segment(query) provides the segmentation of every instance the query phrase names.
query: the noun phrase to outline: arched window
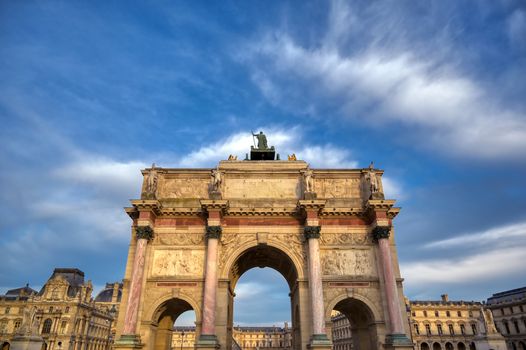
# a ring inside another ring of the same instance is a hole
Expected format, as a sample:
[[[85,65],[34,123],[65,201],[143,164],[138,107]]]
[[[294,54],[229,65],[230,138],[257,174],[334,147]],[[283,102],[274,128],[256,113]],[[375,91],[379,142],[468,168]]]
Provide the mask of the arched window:
[[[433,350],[442,350],[440,343],[436,342],[433,344]]]
[[[41,333],[44,334],[48,334],[50,333],[52,324],[52,320],[48,318],[48,319],[45,320],[43,324],[42,331]]]
[[[448,342],[447,344],[446,342],[445,349],[448,350],[454,350],[454,348],[452,344]]]
[[[476,350],[476,347],[474,343],[473,342],[469,344],[471,345],[469,346],[470,350]]]
[[[424,343],[421,344],[420,349],[421,350],[428,350],[430,349],[428,344],[424,342]]]
[[[463,344],[465,343],[459,342],[457,346],[458,348],[458,350],[466,350],[466,346]]]

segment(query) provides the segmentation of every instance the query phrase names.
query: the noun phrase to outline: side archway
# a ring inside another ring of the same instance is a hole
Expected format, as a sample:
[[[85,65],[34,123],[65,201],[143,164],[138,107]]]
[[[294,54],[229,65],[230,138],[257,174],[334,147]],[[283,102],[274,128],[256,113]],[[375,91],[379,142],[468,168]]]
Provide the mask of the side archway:
[[[193,310],[195,311],[194,307],[187,301],[180,298],[172,297],[162,302],[154,311],[151,318],[151,326],[150,331],[151,331],[148,344],[150,349],[161,350],[170,350],[172,346],[172,336],[174,323],[180,315],[187,311]]]
[[[374,349],[377,347],[378,339],[377,320],[373,311],[364,301],[351,297],[349,297],[339,301],[334,305],[333,309],[341,313],[346,316],[350,323],[353,346],[354,349]]]

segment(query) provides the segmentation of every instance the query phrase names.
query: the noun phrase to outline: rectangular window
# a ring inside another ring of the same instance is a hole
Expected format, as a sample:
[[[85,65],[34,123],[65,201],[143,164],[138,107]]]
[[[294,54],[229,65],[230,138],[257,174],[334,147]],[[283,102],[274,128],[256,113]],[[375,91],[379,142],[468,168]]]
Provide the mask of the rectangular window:
[[[21,325],[21,320],[16,320],[14,324],[14,329],[15,331],[19,329]]]
[[[465,327],[462,323],[460,326],[461,334],[464,335],[465,335]]]
[[[429,335],[433,334],[431,333],[431,329],[429,324],[426,324],[425,326],[426,330],[426,334]]]
[[[507,334],[510,334],[511,333],[509,327],[508,323],[506,321],[504,324],[506,331]]]
[[[458,311],[457,314],[458,317],[462,317],[462,312],[460,311]]]
[[[446,316],[449,317],[450,317],[450,311],[446,311]]]
[[[449,326],[448,324],[450,334],[453,335],[455,335],[454,328],[452,324],[450,324]]]
[[[427,311],[425,309],[423,312],[424,317],[425,317],[429,316],[427,315]]]
[[[5,312],[5,314],[9,314],[10,312],[10,307],[6,307]]]
[[[520,333],[519,326],[518,322],[516,321],[514,321],[514,324],[517,335],[518,334]]]
[[[70,308],[69,307],[68,305],[66,308],[65,306],[65,313],[69,313]]]
[[[501,311],[501,315],[505,315],[504,309],[502,308],[499,310]]]
[[[472,334],[476,335],[477,333],[477,331],[476,324],[471,324],[472,332]]]
[[[439,311],[435,311],[435,316],[438,317],[439,317]]]
[[[420,334],[419,329],[419,328],[418,324],[414,324],[415,333],[418,335]]]
[[[437,325],[438,334],[441,335],[443,335],[442,325],[438,324],[440,325]]]

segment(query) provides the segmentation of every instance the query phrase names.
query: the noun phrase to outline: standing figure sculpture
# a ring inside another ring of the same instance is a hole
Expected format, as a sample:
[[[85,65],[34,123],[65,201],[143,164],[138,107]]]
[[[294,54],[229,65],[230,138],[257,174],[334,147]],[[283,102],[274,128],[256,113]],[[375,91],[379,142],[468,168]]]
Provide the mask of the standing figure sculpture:
[[[156,170],[155,163],[153,163],[151,168],[148,173],[146,180],[145,193],[146,198],[149,199],[154,199],[157,188],[158,180],[158,171]]]
[[[378,179],[374,170],[374,164],[372,161],[369,166],[367,174],[367,178],[369,182],[370,191],[372,196],[380,192]]]
[[[211,171],[211,188],[212,192],[220,192],[220,188],[222,180],[220,171],[216,168]]]
[[[257,148],[261,150],[265,150],[268,149],[267,139],[265,135],[261,130],[259,133],[260,134],[254,134],[252,131],[252,136],[257,138],[258,142],[257,144]]]
[[[307,168],[303,173],[303,177],[305,188],[305,192],[314,192],[314,187],[313,172],[308,166]]]

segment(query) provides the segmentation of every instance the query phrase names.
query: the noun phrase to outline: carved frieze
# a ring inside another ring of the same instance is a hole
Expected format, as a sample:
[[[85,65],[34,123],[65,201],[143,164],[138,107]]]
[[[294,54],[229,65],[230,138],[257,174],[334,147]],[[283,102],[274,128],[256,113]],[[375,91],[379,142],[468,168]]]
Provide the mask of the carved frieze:
[[[157,243],[164,245],[201,245],[204,241],[204,235],[201,233],[198,234],[194,233],[172,233],[170,234],[159,234],[157,238]]]
[[[361,245],[368,244],[372,243],[372,236],[366,233],[324,233],[320,238],[320,243],[323,245]]]
[[[201,277],[203,273],[204,251],[202,250],[154,250],[152,276],[170,276],[174,277],[181,276],[188,276]]]
[[[299,178],[226,178],[224,181],[224,189],[223,198],[245,198],[249,199],[262,198],[289,199],[295,199],[300,198],[300,183]]]
[[[173,179],[164,179],[159,187],[158,192],[158,198],[208,198],[209,179],[193,178],[177,178]]]
[[[336,250],[324,251],[322,258],[322,263],[323,273],[327,275],[347,275],[352,276],[357,275],[370,276],[374,276],[377,274],[374,270],[374,258],[372,252],[369,250],[356,249],[354,250]]]
[[[315,186],[318,198],[360,198],[361,194],[361,183],[359,178],[332,179],[330,178],[315,178]]]

